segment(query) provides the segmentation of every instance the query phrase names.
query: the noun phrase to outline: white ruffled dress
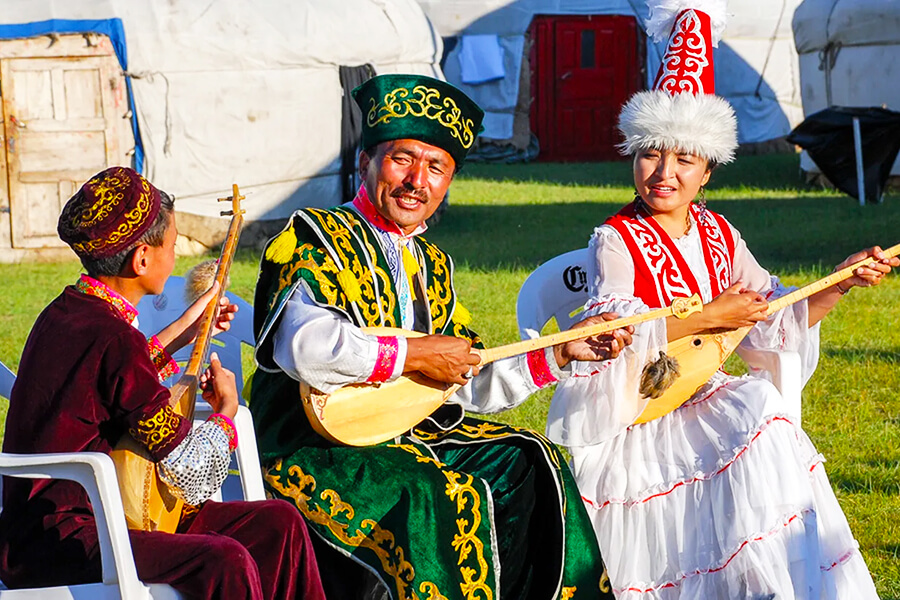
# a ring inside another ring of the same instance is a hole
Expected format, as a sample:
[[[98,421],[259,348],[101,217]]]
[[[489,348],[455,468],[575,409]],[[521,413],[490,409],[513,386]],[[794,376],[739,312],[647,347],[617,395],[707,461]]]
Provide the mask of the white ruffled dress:
[[[617,360],[600,363],[576,363],[571,377],[560,382],[550,407],[547,433],[553,441],[571,448],[573,469],[600,544],[616,597],[622,599],[877,599],[876,589],[824,471],[824,460],[787,409],[781,396],[762,371],[739,378],[719,372],[678,410],[648,423],[629,426],[646,405],[637,391],[642,367],[667,346],[664,319],[638,325],[634,341]],[[604,225],[596,230],[589,246],[597,260],[589,274],[592,314],[613,311],[625,316],[649,309],[634,296],[634,265],[622,239],[612,227]],[[807,328],[807,303],[802,300],[754,327],[737,352],[745,357],[759,349],[791,350],[801,354],[803,384],[812,375],[818,360],[818,327]],[[734,280],[773,299],[788,292],[756,262],[732,226],[735,235]],[[712,300],[696,226],[675,242],[700,285],[704,303]]]

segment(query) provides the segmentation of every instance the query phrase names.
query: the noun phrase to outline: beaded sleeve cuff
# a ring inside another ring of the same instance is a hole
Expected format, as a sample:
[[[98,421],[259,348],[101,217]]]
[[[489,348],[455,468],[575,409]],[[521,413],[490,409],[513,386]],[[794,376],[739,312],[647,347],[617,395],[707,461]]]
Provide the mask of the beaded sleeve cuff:
[[[375,383],[385,382],[393,376],[398,355],[399,342],[397,338],[392,336],[378,336],[378,353],[373,371],[367,381]]]
[[[232,420],[223,414],[215,413],[208,418],[207,421],[217,424],[221,427],[228,437],[229,443],[229,451],[232,452],[237,449],[238,439],[236,429]]]
[[[173,358],[168,354],[156,335],[148,339],[148,347],[151,359],[158,372],[159,380],[162,381],[181,371],[179,367]]]

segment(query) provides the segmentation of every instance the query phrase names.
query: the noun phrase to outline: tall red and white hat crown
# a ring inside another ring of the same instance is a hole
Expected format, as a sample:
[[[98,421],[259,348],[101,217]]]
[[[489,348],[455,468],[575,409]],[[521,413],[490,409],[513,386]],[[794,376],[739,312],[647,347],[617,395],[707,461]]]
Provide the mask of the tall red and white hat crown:
[[[733,109],[727,101],[715,94],[713,51],[724,31],[726,10],[725,0],[656,0],[651,2],[647,31],[657,42],[667,38],[666,50],[652,89],[636,93],[624,106],[619,116],[619,128],[626,140],[618,146],[625,156],[649,148],[687,152],[717,163],[731,162],[737,145],[737,124]]]

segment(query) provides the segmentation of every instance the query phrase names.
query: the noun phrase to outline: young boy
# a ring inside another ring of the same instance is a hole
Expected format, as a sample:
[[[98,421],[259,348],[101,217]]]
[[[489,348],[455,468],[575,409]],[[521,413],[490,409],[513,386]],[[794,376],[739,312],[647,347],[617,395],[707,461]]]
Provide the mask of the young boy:
[[[176,534],[130,530],[130,537],[138,575],[145,583],[167,583],[188,597],[256,599],[325,598],[305,524],[291,505],[275,500],[260,502],[205,502],[224,480],[230,455],[237,443],[231,421],[239,404],[233,374],[223,368],[215,355],[202,379],[203,395],[217,413],[197,428],[171,410],[169,391],[158,382],[176,368],[169,355],[195,337],[198,319],[217,290],[212,289],[187,310],[181,318],[148,341],[133,325],[137,302],[146,294],[159,294],[173,268],[176,231],[172,199],[130,168],[114,167],[95,175],[68,201],[59,219],[58,234],[78,254],[87,273],[60,295],[39,315],[26,344],[10,401],[3,451],[17,453],[92,451],[109,452],[123,435],[130,435],[149,452],[169,489],[187,502]],[[101,566],[95,520],[85,491],[71,481],[4,478],[0,534],[0,578],[9,588],[75,584],[100,580]],[[224,330],[237,308],[224,301],[218,323]]]

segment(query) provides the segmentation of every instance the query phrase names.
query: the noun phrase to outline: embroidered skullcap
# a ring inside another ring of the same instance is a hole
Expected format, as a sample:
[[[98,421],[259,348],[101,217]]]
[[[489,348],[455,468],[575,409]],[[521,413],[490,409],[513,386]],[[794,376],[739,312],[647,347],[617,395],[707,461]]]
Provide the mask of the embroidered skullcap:
[[[389,74],[374,77],[353,90],[353,97],[362,112],[362,144],[365,149],[386,141],[400,139],[415,139],[443,149],[451,155],[457,166],[461,165],[482,128],[483,110],[463,92],[449,83],[425,76],[405,74]]]
[[[160,192],[143,177],[131,168],[116,166],[107,169],[95,175],[80,188],[67,202],[59,218],[57,230],[60,238],[72,248],[78,256],[94,259],[106,258],[130,247],[152,226],[160,210],[161,201]]]
[[[737,124],[733,109],[725,99],[715,95],[713,48],[717,45],[725,26],[726,8],[724,0],[651,0],[647,31],[657,42],[667,38],[666,50],[652,89],[637,93],[630,98],[620,113],[618,127],[626,140],[618,147],[625,156],[647,148],[683,151],[720,163],[731,162],[737,147]]]

